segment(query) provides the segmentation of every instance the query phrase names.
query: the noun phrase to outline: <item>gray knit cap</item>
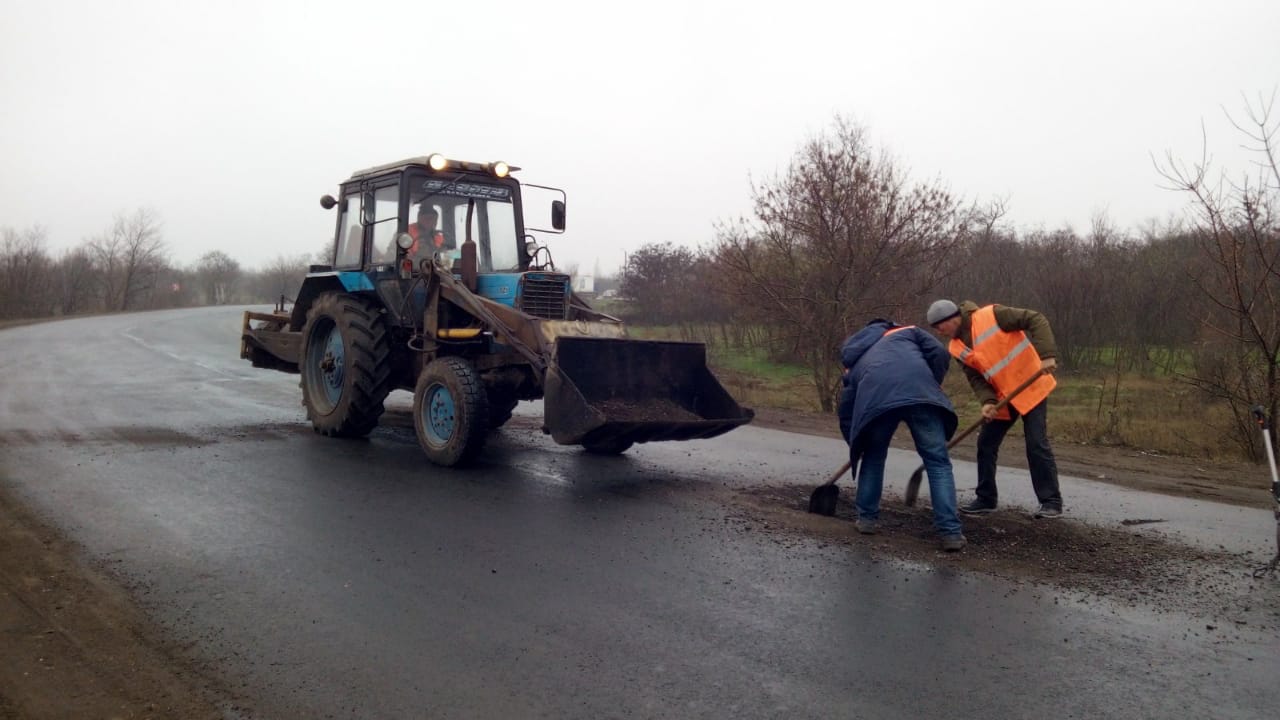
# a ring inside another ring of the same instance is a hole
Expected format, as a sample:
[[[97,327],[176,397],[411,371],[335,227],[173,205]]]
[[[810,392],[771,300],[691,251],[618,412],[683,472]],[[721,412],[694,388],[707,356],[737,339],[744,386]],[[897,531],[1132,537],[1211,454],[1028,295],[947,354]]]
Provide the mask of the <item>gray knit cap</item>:
[[[956,304],[950,300],[945,299],[941,299],[932,303],[927,310],[926,317],[927,322],[930,326],[935,325],[959,314],[960,310]]]

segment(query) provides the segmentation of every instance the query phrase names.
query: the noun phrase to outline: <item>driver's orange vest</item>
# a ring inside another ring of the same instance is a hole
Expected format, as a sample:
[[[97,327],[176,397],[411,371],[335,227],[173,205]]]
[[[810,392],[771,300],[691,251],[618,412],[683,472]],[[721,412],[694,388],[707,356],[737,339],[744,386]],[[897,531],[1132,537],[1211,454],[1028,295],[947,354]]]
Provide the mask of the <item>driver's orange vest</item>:
[[[973,312],[970,317],[972,348],[955,338],[950,341],[949,351],[958,361],[982,374],[983,378],[995,389],[998,398],[1002,399],[1023,382],[1040,370],[1042,361],[1024,331],[1007,332],[1000,329],[995,317],[994,306],[988,305]],[[1020,393],[1010,403],[1021,415],[1029,412],[1042,402],[1057,385],[1052,375],[1045,374]],[[1012,416],[1003,408],[997,417],[1007,420]]]
[[[413,223],[408,228],[408,234],[413,238],[414,242],[406,253],[410,255],[415,255],[419,248],[419,241],[422,233],[417,223]],[[433,235],[433,243],[436,248],[441,248],[444,244],[444,238],[443,233],[437,230]]]

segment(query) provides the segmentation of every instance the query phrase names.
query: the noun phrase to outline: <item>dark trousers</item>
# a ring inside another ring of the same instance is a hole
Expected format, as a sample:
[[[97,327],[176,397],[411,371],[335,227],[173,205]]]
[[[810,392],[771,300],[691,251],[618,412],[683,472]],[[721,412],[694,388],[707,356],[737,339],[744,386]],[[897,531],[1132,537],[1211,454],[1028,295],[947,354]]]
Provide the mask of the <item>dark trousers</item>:
[[[1049,442],[1047,430],[1047,398],[1022,417],[1028,464],[1034,490],[1041,504],[1062,508],[1062,503],[1055,457]],[[979,500],[992,506],[997,505],[998,495],[996,480],[997,460],[1000,446],[1008,430],[1020,416],[1012,406],[1007,406],[1013,419],[1007,420],[993,420],[983,425],[979,433],[977,444],[978,483],[976,493]]]

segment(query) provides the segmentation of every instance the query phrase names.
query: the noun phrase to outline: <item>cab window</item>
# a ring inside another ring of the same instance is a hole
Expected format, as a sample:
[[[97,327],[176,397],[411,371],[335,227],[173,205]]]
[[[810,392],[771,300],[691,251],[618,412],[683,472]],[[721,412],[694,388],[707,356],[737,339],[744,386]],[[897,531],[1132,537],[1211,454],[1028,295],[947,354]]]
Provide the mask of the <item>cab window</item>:
[[[483,272],[519,270],[521,259],[511,189],[507,186],[464,175],[414,176],[410,181],[410,205],[414,213],[424,200],[437,211],[442,239],[441,246],[433,250],[447,259],[460,257],[460,248],[469,234],[476,243],[478,271]],[[469,209],[471,223],[470,234],[467,225]]]
[[[334,268],[344,268],[359,267],[363,242],[363,229],[360,221],[361,197],[359,193],[353,193],[345,198],[339,215],[337,244],[334,262]]]
[[[375,190],[373,196],[371,265],[389,265],[395,262],[397,248],[395,242],[399,205],[399,192],[397,184]]]
[[[512,203],[489,202],[484,205],[484,234],[487,238],[490,250],[488,258],[489,271],[520,270],[520,244],[516,236],[515,221]]]

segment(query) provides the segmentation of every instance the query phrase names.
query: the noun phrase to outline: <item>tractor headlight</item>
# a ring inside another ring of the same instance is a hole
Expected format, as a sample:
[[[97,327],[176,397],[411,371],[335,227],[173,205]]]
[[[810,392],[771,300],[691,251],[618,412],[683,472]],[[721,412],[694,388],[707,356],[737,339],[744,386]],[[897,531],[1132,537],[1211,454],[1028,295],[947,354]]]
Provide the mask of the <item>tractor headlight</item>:
[[[438,153],[434,153],[428,157],[428,164],[430,168],[437,171],[444,170],[448,165],[448,160],[442,155]]]
[[[403,250],[407,250],[411,248],[414,242],[413,237],[407,233],[400,233],[396,238],[396,243],[399,248]]]
[[[531,258],[535,256],[540,249],[536,241],[528,241],[525,245],[525,250],[526,256]]]
[[[508,164],[501,161],[490,163],[490,169],[494,176],[501,178],[505,177],[510,173],[510,168]]]

